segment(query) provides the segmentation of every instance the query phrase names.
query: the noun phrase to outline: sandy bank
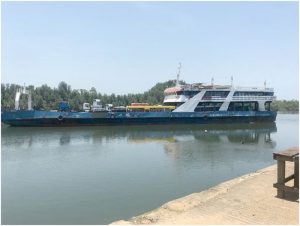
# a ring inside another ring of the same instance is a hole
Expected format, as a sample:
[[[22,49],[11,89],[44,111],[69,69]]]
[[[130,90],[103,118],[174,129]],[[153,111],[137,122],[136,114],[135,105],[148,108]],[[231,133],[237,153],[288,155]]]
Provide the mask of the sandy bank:
[[[154,210],[128,220],[129,221],[122,220],[111,223],[113,224],[298,224],[299,220],[298,212],[299,206],[298,199],[292,201],[276,198],[276,189],[272,187],[276,179],[277,167],[275,165],[258,171],[220,184],[207,190],[189,195],[169,202]],[[287,164],[287,175],[289,175],[292,169],[292,165]]]

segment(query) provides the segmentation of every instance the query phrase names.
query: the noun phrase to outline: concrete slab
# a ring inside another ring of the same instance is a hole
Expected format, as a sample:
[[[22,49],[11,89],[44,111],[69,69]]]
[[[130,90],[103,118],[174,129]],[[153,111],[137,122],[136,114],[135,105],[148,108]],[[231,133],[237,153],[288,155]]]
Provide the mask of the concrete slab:
[[[280,199],[276,197],[277,192],[273,185],[276,181],[277,165],[269,167],[220,184],[207,190],[186,196],[167,203],[157,209],[133,218],[127,221],[123,220],[114,222],[111,224],[203,224],[207,225],[212,224],[267,224],[277,225],[281,224],[288,225],[299,223],[299,202],[298,197],[288,196],[290,200],[284,199]],[[292,164],[287,163],[287,176],[294,170]]]

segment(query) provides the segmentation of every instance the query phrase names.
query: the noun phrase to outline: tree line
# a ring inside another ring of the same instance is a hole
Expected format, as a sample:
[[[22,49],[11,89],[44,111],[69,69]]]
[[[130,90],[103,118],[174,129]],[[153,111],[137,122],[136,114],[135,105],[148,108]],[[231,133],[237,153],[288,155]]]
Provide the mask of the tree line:
[[[273,102],[272,102],[271,106],[271,110],[275,110],[281,112],[289,112],[298,113],[299,111],[299,101],[297,100],[277,100]]]
[[[143,93],[137,94],[116,95],[114,93],[110,95],[99,93],[93,86],[90,90],[82,89],[71,89],[70,85],[63,81],[59,83],[57,88],[52,88],[45,84],[39,87],[35,87],[31,85],[25,88],[31,91],[32,99],[32,108],[40,110],[46,110],[57,109],[60,101],[68,101],[70,105],[71,109],[78,111],[82,110],[82,106],[84,102],[92,103],[93,99],[100,99],[103,104],[112,104],[115,106],[127,106],[133,103],[148,103],[152,105],[163,103],[164,96],[163,91],[169,87],[175,86],[176,82],[175,80],[171,80],[157,84],[149,90]],[[22,86],[15,84],[5,84],[1,83],[1,111],[14,109],[15,103],[15,95],[18,89],[22,88]],[[299,112],[299,100],[278,100],[271,103],[271,110],[274,110],[282,112]],[[27,109],[27,96],[21,94],[20,103],[20,109]],[[181,80],[182,85],[186,83]]]
[[[100,99],[103,104],[112,104],[115,106],[127,106],[132,103],[141,102],[146,102],[150,104],[162,104],[164,96],[163,92],[167,87],[171,87],[175,85],[175,80],[170,80],[165,82],[157,84],[149,90],[143,93],[137,94],[116,95],[114,93],[110,95],[99,93],[93,86],[90,90],[82,89],[72,89],[70,85],[63,81],[59,83],[57,88],[52,88],[45,84],[39,87],[35,87],[31,85],[25,88],[30,91],[32,96],[32,105],[33,109],[46,110],[57,109],[60,101],[68,101],[72,110],[80,111],[84,102],[92,103],[93,99]],[[22,86],[15,84],[5,84],[1,83],[1,111],[14,109],[15,105],[15,95],[18,89],[22,88]],[[21,95],[20,102],[20,109],[27,109],[28,103],[26,95]]]

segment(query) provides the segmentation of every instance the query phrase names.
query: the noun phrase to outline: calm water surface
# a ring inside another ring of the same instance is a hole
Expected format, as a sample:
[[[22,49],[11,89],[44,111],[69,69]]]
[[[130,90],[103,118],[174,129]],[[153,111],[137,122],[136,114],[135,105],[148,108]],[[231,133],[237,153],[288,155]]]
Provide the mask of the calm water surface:
[[[89,127],[69,128],[20,128],[2,127],[2,207],[1,212],[2,224],[106,224],[119,219],[126,219],[153,209],[170,200],[203,190],[227,180],[273,164],[272,153],[292,146],[297,146],[299,142],[298,125],[298,115],[278,115],[276,123],[266,124],[256,124],[173,126]]]

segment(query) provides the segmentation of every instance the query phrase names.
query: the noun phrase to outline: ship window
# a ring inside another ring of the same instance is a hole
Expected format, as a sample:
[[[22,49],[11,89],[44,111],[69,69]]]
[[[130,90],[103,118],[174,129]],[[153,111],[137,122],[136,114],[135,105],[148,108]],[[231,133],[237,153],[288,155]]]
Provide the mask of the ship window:
[[[273,96],[274,94],[274,92],[248,92],[236,91],[234,94],[234,96]]]
[[[273,96],[274,94],[274,92],[265,92],[264,95],[267,96]]]
[[[265,109],[266,111],[270,111],[271,109],[271,101],[269,101],[265,102],[264,106],[265,104]]]
[[[188,96],[191,98],[200,92],[201,91],[189,91]]]
[[[232,102],[229,104],[228,111],[257,111],[258,109],[258,103],[256,102]]]
[[[205,111],[219,111],[219,109],[221,106],[223,102],[199,102],[198,106],[196,107],[194,111],[196,112]]]
[[[234,106],[235,110],[236,111],[242,111],[243,109],[243,103],[238,102],[237,104],[236,102]]]
[[[184,90],[186,91],[179,91],[175,94],[179,95],[183,95],[187,96],[191,98],[192,97],[201,91]]]
[[[202,99],[211,99],[212,97],[225,98],[226,98],[229,93],[229,91],[206,91]]]
[[[173,106],[177,107],[183,104],[185,102],[166,102],[168,103],[164,103],[163,105],[168,106]]]

